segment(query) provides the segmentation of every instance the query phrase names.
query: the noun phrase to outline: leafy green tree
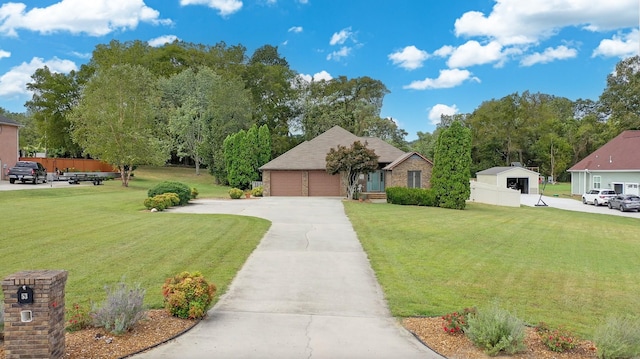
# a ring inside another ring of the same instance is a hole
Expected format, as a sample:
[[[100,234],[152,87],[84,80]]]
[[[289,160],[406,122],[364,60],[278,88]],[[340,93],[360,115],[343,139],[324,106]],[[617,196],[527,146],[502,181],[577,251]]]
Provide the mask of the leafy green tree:
[[[460,122],[456,121],[448,128],[443,130],[438,137],[432,173],[431,183],[435,193],[438,206],[445,208],[458,209],[464,209],[466,206],[466,201],[470,195],[470,186],[471,144],[472,140],[471,130],[465,127]]]
[[[384,97],[389,91],[382,82],[366,77],[351,79],[342,76],[336,79],[328,80],[314,81],[301,88],[303,98],[302,103],[303,112],[297,124],[307,140],[314,138],[334,126],[338,125],[358,136],[365,136],[370,131],[392,138],[398,135],[397,127],[391,126],[381,127],[380,114]],[[383,134],[381,129],[388,131]]]
[[[227,178],[230,186],[245,189],[250,187],[252,181],[257,181],[260,177],[259,168],[269,161],[271,153],[270,144],[270,136],[266,124],[258,128],[255,124],[247,131],[242,130],[227,137],[224,142],[224,147],[225,163],[227,170]]]
[[[221,78],[212,70],[206,67],[201,67],[196,71],[190,68],[168,78],[160,80],[160,86],[163,92],[163,102],[164,113],[168,118],[168,129],[174,141],[178,156],[192,158],[195,164],[196,175],[200,175],[200,166],[203,162],[204,147],[207,143],[207,126],[211,119],[210,104],[216,90],[216,86],[220,86]]]
[[[73,156],[79,155],[82,151],[77,144],[71,140],[69,114],[79,101],[81,88],[84,81],[74,70],[67,74],[51,72],[47,66],[36,70],[31,77],[32,81],[27,84],[27,89],[33,93],[31,100],[27,101],[25,106],[35,122],[36,130],[40,138],[39,146],[50,152],[65,154]]]
[[[610,138],[614,137],[622,131],[632,129],[640,129],[640,56],[633,56],[619,62],[616,66],[615,71],[607,76],[607,85],[600,98],[603,112],[609,117],[608,121],[610,129]]]
[[[167,147],[156,131],[155,121],[159,92],[156,79],[148,70],[138,65],[123,64],[99,70],[84,88],[79,104],[73,110],[70,118],[73,130],[72,135],[74,140],[83,147],[85,153],[115,166],[119,169],[123,186],[127,187],[132,170],[138,165],[148,164],[155,165],[163,165],[168,157]]]
[[[209,172],[213,175],[219,183],[226,184],[228,175],[225,163],[225,157],[223,144],[226,137],[243,129],[249,128],[252,123],[251,117],[252,107],[250,94],[241,80],[236,78],[227,79],[223,78],[220,86],[216,86],[211,99],[208,109],[211,115],[208,121],[206,129],[207,129],[206,143],[203,153],[203,162],[208,165]]]
[[[374,150],[366,147],[367,143],[363,144],[359,141],[355,141],[350,147],[339,145],[335,148],[331,148],[326,157],[326,171],[331,175],[340,174],[346,186],[347,194],[348,199],[353,199],[357,184],[358,179],[361,174],[366,174],[378,170],[378,155],[376,155]]]
[[[253,107],[252,119],[258,126],[267,125],[271,131],[273,156],[277,156],[285,152],[295,145],[291,140],[290,133],[292,122],[299,114],[298,103],[298,92],[292,85],[295,81],[297,74],[289,68],[289,64],[278,52],[277,47],[266,45],[257,49],[249,60],[243,76],[247,87],[251,92]]]

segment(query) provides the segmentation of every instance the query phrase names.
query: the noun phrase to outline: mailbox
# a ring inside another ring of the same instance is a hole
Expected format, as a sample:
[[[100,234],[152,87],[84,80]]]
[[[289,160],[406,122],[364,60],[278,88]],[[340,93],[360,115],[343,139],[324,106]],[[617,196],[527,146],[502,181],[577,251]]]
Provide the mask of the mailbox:
[[[18,301],[19,304],[32,304],[34,300],[34,296],[33,289],[27,286],[24,285],[19,288],[17,293]]]

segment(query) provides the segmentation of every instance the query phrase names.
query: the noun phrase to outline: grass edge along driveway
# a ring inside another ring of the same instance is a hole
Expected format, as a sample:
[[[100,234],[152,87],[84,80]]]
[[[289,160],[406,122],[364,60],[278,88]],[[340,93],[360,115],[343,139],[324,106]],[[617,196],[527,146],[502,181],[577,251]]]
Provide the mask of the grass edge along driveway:
[[[587,338],[591,337],[595,328],[612,315],[637,315],[640,302],[640,239],[638,233],[640,219],[565,211],[549,208],[530,207],[510,208],[471,203],[464,211],[423,207],[344,202],[345,209],[370,260],[393,315],[402,317],[419,315],[436,316],[471,306],[484,307],[495,301],[532,325],[543,321],[555,327],[562,325]]]
[[[131,284],[139,283],[146,291],[145,304],[152,308],[163,307],[161,287],[165,279],[182,271],[199,271],[218,287],[217,297],[225,292],[233,278],[269,228],[270,222],[263,219],[238,216],[165,213],[151,213],[144,210],[143,201],[149,188],[160,180],[175,178],[171,174],[179,170],[170,169],[162,171],[154,170],[155,179],[149,180],[141,169],[129,188],[122,188],[119,181],[107,181],[104,185],[35,190],[10,191],[0,192],[0,217],[4,225],[0,238],[2,257],[0,264],[0,278],[22,270],[46,269],[63,269],[69,272],[66,288],[66,304],[101,302],[105,296],[104,286],[114,284],[121,280]],[[205,184],[201,178],[197,186],[201,193],[226,193],[227,189]],[[189,181],[189,175],[180,178]]]

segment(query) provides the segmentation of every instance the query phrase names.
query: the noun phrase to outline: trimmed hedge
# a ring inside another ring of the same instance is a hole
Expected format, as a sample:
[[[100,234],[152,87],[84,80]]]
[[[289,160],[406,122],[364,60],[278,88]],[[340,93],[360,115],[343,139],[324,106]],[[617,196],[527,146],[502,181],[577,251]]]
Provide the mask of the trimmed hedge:
[[[161,194],[168,193],[173,193],[177,194],[180,200],[178,205],[186,205],[192,197],[192,189],[188,185],[178,182],[170,181],[166,181],[160,183],[152,188],[148,190],[148,197],[154,197]]]
[[[389,203],[403,205],[433,206],[437,206],[436,201],[435,193],[433,189],[414,188],[396,187],[386,187],[387,202]]]

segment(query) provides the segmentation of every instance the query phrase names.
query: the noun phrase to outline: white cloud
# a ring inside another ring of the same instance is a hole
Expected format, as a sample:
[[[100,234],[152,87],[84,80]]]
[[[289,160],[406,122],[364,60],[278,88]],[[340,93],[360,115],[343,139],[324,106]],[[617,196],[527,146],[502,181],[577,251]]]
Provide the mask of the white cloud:
[[[354,34],[351,30],[351,26],[347,28],[343,29],[339,32],[333,34],[330,40],[330,44],[331,46],[344,44],[348,39],[353,39]]]
[[[413,70],[422,67],[423,63],[429,56],[427,52],[419,49],[412,45],[406,47],[401,51],[396,52],[388,55],[388,58],[396,65],[408,70]]]
[[[446,69],[440,71],[439,77],[435,79],[427,78],[421,81],[415,81],[410,84],[402,87],[405,89],[413,89],[417,90],[434,89],[450,88],[458,86],[468,80],[477,82],[481,82],[477,77],[473,77],[471,72],[467,70],[453,69]]]
[[[236,0],[180,0],[180,6],[195,5],[204,5],[216,10],[218,10],[220,15],[223,16],[230,15],[240,10],[243,5],[242,1]]]
[[[550,47],[545,49],[544,52],[540,53],[537,52],[526,56],[521,60],[520,64],[526,67],[534,65],[540,63],[548,63],[557,60],[562,60],[576,57],[579,52],[575,49],[562,45],[555,48]]]
[[[0,59],[5,58],[7,58],[11,56],[11,53],[7,51],[1,50],[0,51]]]
[[[317,73],[312,76],[313,75],[304,74],[298,75],[307,82],[316,81],[320,81],[324,80],[327,81],[334,79],[333,78],[327,71],[323,70],[323,71]]]
[[[455,104],[450,106],[443,104],[437,104],[429,110],[428,117],[429,120],[432,125],[436,125],[440,123],[441,119],[441,115],[446,115],[450,116],[459,113],[459,110]]]
[[[593,57],[597,56],[612,57],[628,57],[637,54],[640,49],[640,34],[637,28],[626,34],[619,34],[615,35],[610,39],[605,39],[601,41],[599,45],[594,51],[592,55]]]
[[[171,24],[171,20],[159,19],[159,12],[145,5],[143,0],[63,0],[44,8],[34,8],[27,11],[25,3],[5,3],[0,8],[0,34],[11,36],[17,36],[17,30],[22,29],[38,32],[42,34],[49,34],[57,32],[66,31],[74,34],[83,33],[93,36],[102,36],[121,29],[135,29],[140,22],[155,24]]]
[[[344,46],[338,50],[331,53],[327,55],[326,59],[329,60],[333,60],[338,61],[344,57],[348,56],[351,52],[351,48],[349,47]]]
[[[62,73],[67,73],[73,70],[77,70],[77,67],[75,63],[69,60],[64,60],[56,58],[46,61],[41,58],[34,57],[29,63],[24,62],[21,64],[12,68],[6,73],[0,77],[0,96],[28,95],[29,93],[26,88],[26,84],[32,81],[31,76],[35,71],[37,69],[46,66],[50,69],[51,72]]]
[[[538,0],[525,2],[521,0],[495,0],[496,4],[489,15],[476,11],[471,11],[464,14],[455,22],[455,32],[457,36],[473,37],[478,36],[498,40],[503,46],[517,44],[533,44],[557,34],[560,29],[573,26],[582,28],[592,31],[603,31],[638,26],[638,5],[637,0],[612,0],[604,1],[582,0]]]
[[[160,47],[168,43],[171,43],[179,39],[177,36],[173,35],[165,35],[154,38],[148,41],[149,46],[154,47]]]
[[[75,51],[73,51],[69,53],[72,54],[70,55],[83,59],[89,59],[92,57],[92,53],[91,52],[87,53],[82,53]]]
[[[288,29],[288,32],[299,33],[303,32],[303,27],[301,26],[295,26]]]
[[[504,57],[502,45],[495,41],[493,41],[485,45],[481,44],[475,40],[471,40],[451,51],[451,55],[446,64],[451,68],[463,68],[471,66],[497,62],[498,66],[504,61]]]
[[[455,48],[455,47],[449,45],[445,45],[440,48],[433,53],[436,56],[441,57],[445,57],[449,56],[454,52]]]

